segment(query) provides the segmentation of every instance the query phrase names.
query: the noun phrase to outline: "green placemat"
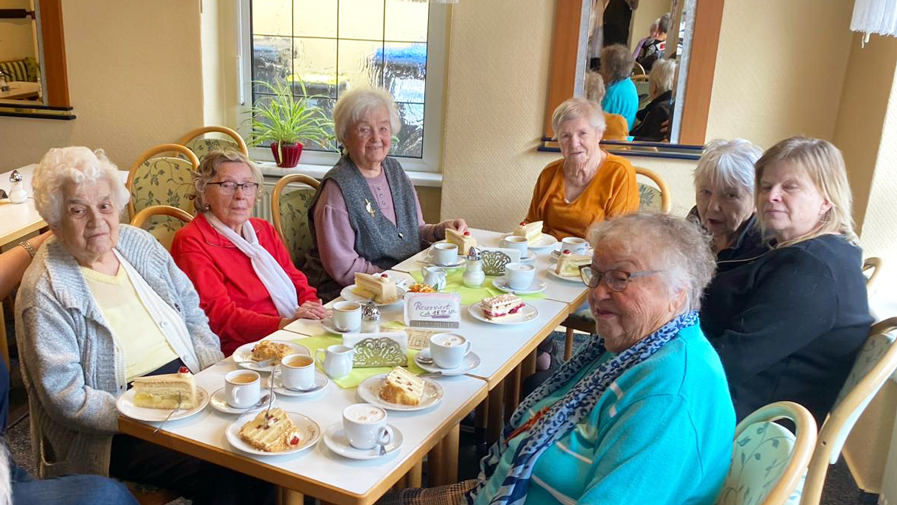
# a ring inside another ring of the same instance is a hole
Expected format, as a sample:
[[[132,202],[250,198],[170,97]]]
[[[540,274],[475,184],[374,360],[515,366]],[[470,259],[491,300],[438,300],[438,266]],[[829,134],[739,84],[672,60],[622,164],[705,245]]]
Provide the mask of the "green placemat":
[[[470,288],[463,285],[463,276],[464,270],[462,269],[447,274],[446,281],[446,286],[442,292],[458,293],[461,297],[461,305],[472,305],[487,297],[496,296],[505,293],[492,285],[492,280],[502,276],[486,276],[486,280],[482,286],[477,288]],[[524,299],[540,299],[545,298],[545,293],[537,293],[528,295],[519,295]],[[410,275],[419,283],[423,281],[423,276],[418,272],[411,272]]]
[[[331,379],[339,386],[345,389],[354,388],[361,384],[364,380],[376,375],[388,373],[394,367],[376,367],[372,368],[353,368],[352,372],[347,376],[339,379]],[[338,345],[342,344],[342,337],[334,336],[316,336],[297,339],[292,341],[308,348],[313,357],[318,349],[325,349],[331,345]],[[407,369],[415,374],[420,374],[426,372],[415,363],[414,359],[419,351],[417,350],[407,349],[408,364]],[[317,367],[323,371],[321,363],[317,363]]]

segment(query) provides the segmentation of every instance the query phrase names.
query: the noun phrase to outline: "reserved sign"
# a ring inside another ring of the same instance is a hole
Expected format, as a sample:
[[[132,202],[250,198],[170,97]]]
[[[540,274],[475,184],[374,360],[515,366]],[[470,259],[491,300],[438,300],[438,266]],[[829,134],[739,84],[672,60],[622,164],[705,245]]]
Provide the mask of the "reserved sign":
[[[460,297],[457,293],[410,293],[405,296],[404,313],[404,321],[407,326],[414,327],[449,329],[456,329],[460,327],[461,314],[460,310],[461,306]]]

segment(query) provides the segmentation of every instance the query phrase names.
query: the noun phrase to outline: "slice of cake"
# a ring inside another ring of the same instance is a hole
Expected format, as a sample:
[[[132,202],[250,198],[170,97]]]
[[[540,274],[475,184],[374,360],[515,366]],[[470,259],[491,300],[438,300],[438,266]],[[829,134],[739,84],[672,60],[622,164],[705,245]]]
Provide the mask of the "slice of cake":
[[[481,306],[485,317],[490,320],[495,321],[501,321],[513,319],[521,316],[525,304],[520,297],[513,294],[504,294],[502,295],[486,298],[481,301]]]
[[[533,244],[542,238],[542,232],[543,222],[539,221],[530,223],[524,221],[513,230],[513,235],[527,238],[529,245]]]
[[[380,398],[388,402],[405,405],[419,405],[422,399],[425,386],[425,382],[414,374],[402,367],[395,367],[389,373],[386,378],[386,383],[379,393]]]
[[[258,362],[273,360],[272,365],[280,364],[281,359],[289,355],[294,353],[294,349],[285,343],[263,340],[255,345],[251,352],[251,360]]]
[[[578,278],[580,276],[579,267],[583,265],[590,265],[592,257],[588,255],[573,254],[568,250],[564,250],[559,257],[554,272],[563,277],[574,277]]]
[[[446,241],[458,246],[460,255],[465,256],[469,255],[470,248],[477,246],[477,240],[471,235],[469,231],[462,233],[452,229],[446,229],[445,232]]]
[[[161,409],[191,409],[195,407],[198,400],[195,378],[186,367],[181,367],[178,373],[134,378],[132,383],[134,391],[133,404],[138,407]]]
[[[241,439],[256,449],[267,452],[283,452],[301,443],[301,433],[295,426],[284,411],[280,408],[275,408],[267,412],[262,410],[256,417],[241,428],[239,434]]]
[[[355,282],[356,286],[353,292],[358,295],[373,300],[377,303],[389,303],[397,299],[397,286],[395,282],[389,279],[388,275],[384,274],[369,274],[355,272]]]

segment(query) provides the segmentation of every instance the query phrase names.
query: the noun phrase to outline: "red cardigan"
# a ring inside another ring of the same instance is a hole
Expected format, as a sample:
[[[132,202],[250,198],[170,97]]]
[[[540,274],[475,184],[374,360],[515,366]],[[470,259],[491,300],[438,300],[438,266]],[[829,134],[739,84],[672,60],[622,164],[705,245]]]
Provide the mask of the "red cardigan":
[[[213,228],[200,213],[192,222],[178,231],[173,241],[171,253],[176,263],[192,281],[200,297],[200,305],[208,316],[210,328],[219,336],[222,350],[226,356],[232,354],[241,344],[257,341],[278,329],[281,319],[270,295],[253,270],[250,259],[236,248],[231,242]],[[248,223],[254,227],[260,244],[271,254],[292,280],[296,288],[299,304],[318,299],[315,288],[309,286],[306,276],[295,268],[287,251],[272,225],[265,220],[250,218]]]

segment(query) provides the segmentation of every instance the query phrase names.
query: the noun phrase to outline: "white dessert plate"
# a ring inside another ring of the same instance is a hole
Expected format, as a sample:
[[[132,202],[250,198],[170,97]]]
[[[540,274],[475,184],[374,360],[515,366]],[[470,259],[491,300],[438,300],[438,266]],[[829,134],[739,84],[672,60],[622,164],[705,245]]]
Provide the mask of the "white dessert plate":
[[[328,317],[320,321],[322,326],[328,331],[334,333],[338,334],[355,333],[359,331],[360,326],[349,330],[340,330],[333,326],[332,319]]]
[[[563,276],[558,274],[552,267],[546,270],[548,274],[556,278],[561,279],[566,281],[570,281],[582,283],[582,279],[579,275],[573,276]]]
[[[273,456],[294,455],[313,447],[321,437],[321,431],[319,426],[315,421],[304,415],[293,412],[286,412],[287,415],[300,432],[300,442],[296,447],[280,452],[267,452],[256,449],[241,439],[239,433],[240,429],[247,423],[253,420],[258,415],[257,411],[240,417],[225,430],[226,438],[231,447],[241,452],[258,456]]]
[[[224,388],[222,387],[216,391],[211,395],[210,404],[217,411],[227,414],[242,414],[253,411],[257,411],[262,409],[267,408],[267,403],[261,406],[256,407],[252,409],[242,408],[236,408],[231,406],[227,403]],[[275,394],[272,402],[276,402],[277,398]],[[262,391],[262,396],[268,392]]]
[[[270,381],[274,380],[274,391],[280,395],[292,397],[305,397],[314,396],[323,391],[330,382],[329,378],[322,371],[315,370],[315,383],[313,387],[307,390],[300,390],[288,389],[282,385],[280,370],[274,372],[264,384],[265,388],[270,388]]]
[[[547,287],[547,282],[540,279],[535,279],[531,285],[527,289],[521,290],[515,290],[508,284],[506,278],[501,277],[493,279],[492,284],[497,288],[502,291],[519,295],[522,295],[538,293],[544,291]]]
[[[366,302],[372,300],[353,292],[357,285],[353,284],[343,288],[340,293],[341,297],[347,301]],[[382,306],[391,305],[403,301],[405,293],[405,289],[401,286],[397,286],[397,297],[388,303],[374,302],[376,306]]]
[[[258,342],[244,344],[237,348],[233,354],[233,361],[240,367],[258,372],[263,372],[270,373],[275,367],[274,363],[266,366],[259,366],[256,362],[252,360],[252,350]],[[309,350],[305,346],[288,341],[274,340],[274,342],[285,344],[289,346],[293,349],[293,353],[298,354],[311,355]]]
[[[521,315],[513,319],[498,321],[491,320],[485,317],[480,301],[477,303],[469,306],[468,310],[471,315],[478,320],[492,324],[505,325],[511,325],[524,324],[536,319],[539,314],[538,310],[534,307],[528,304],[520,311]]]
[[[432,258],[426,257],[418,261],[424,265],[431,266],[436,266],[444,268],[458,268],[464,266],[466,260],[459,255],[457,263],[451,264],[446,265],[435,262]]]
[[[208,404],[210,400],[210,394],[204,389],[197,386],[198,405],[191,409],[177,409],[172,415],[172,409],[159,409],[140,407],[134,405],[133,400],[136,390],[132,388],[120,396],[116,401],[117,410],[123,415],[132,419],[147,422],[163,422],[171,414],[170,420],[172,421],[187,418],[201,412]]]
[[[554,236],[547,234],[543,233],[542,237],[534,243],[528,245],[529,249],[544,249],[555,245],[559,242]],[[500,238],[499,242],[506,237],[512,235],[512,233],[504,233]]]
[[[364,450],[356,448],[350,445],[343,429],[342,421],[332,424],[324,433],[323,439],[326,446],[335,453],[346,458],[358,460],[365,460],[380,458],[380,446],[378,445],[373,448]],[[402,446],[404,439],[402,434],[397,427],[387,424],[387,430],[391,435],[389,443],[385,445],[386,454],[384,456],[391,454]]]
[[[561,250],[562,245],[552,251],[551,254],[552,259],[556,259],[560,256],[562,251]],[[590,247],[582,254],[592,256],[593,254],[593,249]]]
[[[415,411],[429,408],[437,404],[442,400],[444,394],[443,387],[436,382],[427,378],[421,378],[425,383],[424,391],[420,404],[416,405],[406,405],[389,402],[380,398],[379,394],[382,388],[385,386],[387,374],[380,374],[368,378],[358,386],[358,394],[364,401],[381,407],[388,410],[399,411]]]
[[[422,349],[415,358],[415,361],[418,366],[428,372],[441,372],[443,376],[455,376],[464,374],[476,368],[480,365],[480,357],[475,353],[471,351],[464,358],[459,366],[449,369],[439,367],[433,363],[425,364],[421,362],[419,358],[431,358],[430,349]]]

